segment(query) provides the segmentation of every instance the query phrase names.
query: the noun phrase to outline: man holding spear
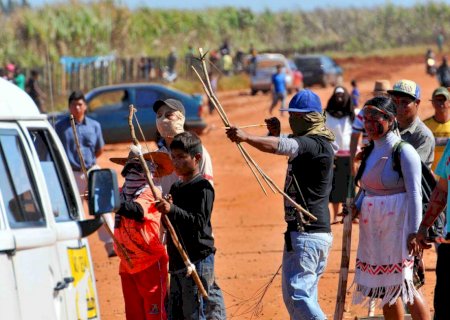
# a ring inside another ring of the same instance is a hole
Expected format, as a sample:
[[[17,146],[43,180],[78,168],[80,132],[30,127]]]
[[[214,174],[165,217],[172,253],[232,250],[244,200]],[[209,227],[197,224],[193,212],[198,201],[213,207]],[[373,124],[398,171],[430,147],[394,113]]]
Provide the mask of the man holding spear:
[[[332,242],[328,204],[328,200],[332,185],[332,170],[335,148],[333,143],[334,135],[325,125],[320,98],[310,90],[303,90],[296,94],[290,102],[288,108],[279,111],[289,111],[289,122],[293,133],[288,136],[280,135],[280,121],[276,118],[267,119],[269,135],[261,137],[248,134],[244,131],[233,126],[227,129],[227,135],[230,140],[237,143],[245,142],[264,152],[290,156],[288,166],[284,190],[286,194],[315,216],[318,220],[312,220],[298,211],[290,201],[285,200],[285,220],[287,224],[283,257],[282,278],[283,298],[291,319],[327,319],[318,303],[318,281],[325,269],[328,255]]]
[[[85,97],[82,91],[73,91],[69,97],[68,102],[70,115],[64,118],[58,121],[55,125],[55,130],[62,142],[72,168],[82,200],[84,200],[84,196],[87,191],[87,177],[83,167],[88,171],[91,169],[97,168],[96,159],[102,154],[104,143],[100,124],[96,121],[86,116],[87,107]],[[98,232],[100,240],[104,243],[105,248],[109,257],[117,256],[113,244],[113,239],[105,229],[101,228]],[[71,126],[70,114],[74,117],[77,136],[79,137],[80,149],[83,159],[81,159],[77,151],[77,146],[75,140],[75,136]],[[104,214],[103,216],[110,229],[114,230],[114,221],[111,214]]]

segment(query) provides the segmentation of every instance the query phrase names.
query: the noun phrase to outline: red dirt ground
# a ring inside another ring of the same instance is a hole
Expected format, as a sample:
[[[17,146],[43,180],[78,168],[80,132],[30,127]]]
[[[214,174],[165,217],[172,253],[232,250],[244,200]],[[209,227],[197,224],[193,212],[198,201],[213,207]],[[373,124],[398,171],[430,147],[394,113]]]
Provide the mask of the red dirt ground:
[[[216,200],[213,213],[213,225],[217,248],[216,261],[216,276],[223,291],[229,319],[257,319],[253,313],[255,304],[254,298],[262,287],[270,280],[281,264],[284,227],[282,197],[276,194],[264,195],[235,146],[226,139],[219,117],[215,114],[206,118],[212,129],[201,137],[213,159]],[[354,78],[358,80],[363,102],[369,97],[375,79],[389,79],[393,84],[396,80],[406,78],[418,82],[422,89],[422,102],[420,108],[420,115],[422,119],[433,114],[430,100],[432,91],[439,85],[435,79],[425,74],[425,68],[422,57],[379,58],[373,57],[364,60],[352,58],[339,60],[345,71],[345,85],[350,89],[350,80]],[[102,320],[125,319],[124,307],[118,270],[118,258],[108,259],[101,243],[95,235],[90,239]],[[269,95],[249,96],[249,90],[228,92],[219,92],[219,98],[233,124],[240,125],[261,123],[268,115],[268,109],[271,99]],[[333,319],[338,282],[342,235],[342,225],[333,225],[334,242],[326,271],[319,284],[319,301],[322,308],[329,318]],[[269,288],[263,300],[263,306],[259,319],[287,319],[287,313],[282,300],[280,276],[278,274]],[[282,187],[286,168],[286,157],[265,154],[254,149],[249,146],[245,146],[255,160],[276,183]],[[431,310],[435,279],[434,270],[436,259],[435,251],[426,251],[425,262],[429,269],[426,274],[427,282],[423,289]],[[128,155],[128,144],[106,145],[106,150],[100,160],[101,167],[121,168],[108,161],[110,157]],[[357,226],[353,232],[351,265],[349,284],[353,279],[358,230]],[[346,316],[350,318],[367,315],[367,310],[361,307],[351,306]],[[312,88],[321,98],[325,106],[333,88]],[[289,128],[287,116],[281,118],[282,126],[286,133]],[[255,134],[266,134],[263,128],[248,129]]]

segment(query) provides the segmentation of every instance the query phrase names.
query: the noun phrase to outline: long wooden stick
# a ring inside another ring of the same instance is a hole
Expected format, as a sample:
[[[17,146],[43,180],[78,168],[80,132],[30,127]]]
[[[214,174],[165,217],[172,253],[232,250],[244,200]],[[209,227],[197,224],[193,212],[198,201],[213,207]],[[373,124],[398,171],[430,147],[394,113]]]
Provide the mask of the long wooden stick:
[[[208,90],[207,86],[198,72],[192,65],[191,67],[199,79],[208,97],[215,107],[224,124],[229,127],[230,125],[226,116],[223,109],[219,108],[217,104],[213,98],[211,93]],[[260,179],[251,165],[246,153],[240,144],[241,143],[237,143],[239,151],[249,167],[258,183],[265,194],[267,195],[267,193]]]
[[[73,116],[71,113],[70,118],[70,120],[73,133],[76,146],[77,153],[80,161],[81,168],[87,180],[87,171],[79,142],[79,141],[76,129],[75,121]]]
[[[223,107],[212,89],[206,64],[204,56],[203,49],[199,47],[199,52],[201,57],[202,67],[203,73],[205,78],[206,84],[198,73],[193,66],[191,66],[195,72],[202,84],[208,97],[213,104],[215,108],[221,116],[224,123],[227,127],[232,126],[230,122]],[[267,179],[266,175],[262,174],[262,170],[253,160],[244,147],[239,143],[237,143],[239,150],[247,163],[252,163],[254,167],[260,174],[270,188],[274,193],[276,192],[274,188],[271,184]],[[255,173],[252,167],[249,165],[251,170],[265,194],[268,195],[259,178]]]
[[[343,219],[344,222],[342,240],[342,247],[340,271],[339,278],[335,309],[334,320],[341,320],[343,319],[346,303],[347,289],[349,268],[351,249],[352,223],[352,215],[351,208],[354,199],[355,193],[354,177],[351,173],[348,183],[348,186],[346,202],[346,212]]]
[[[239,126],[236,128],[241,129],[256,127],[267,127],[267,124],[263,123],[265,124],[255,124],[249,125]],[[222,127],[222,129],[228,129],[232,127],[227,126],[229,127]]]
[[[202,78],[197,71],[194,66],[191,66],[197,76],[202,84],[205,92],[210,100],[213,104],[226,127],[230,127],[231,125],[229,120],[225,112],[218,99],[215,95],[211,87],[202,48],[199,48],[199,50],[203,68],[203,72],[206,80],[206,84]],[[274,188],[288,200],[296,209],[300,211],[306,215],[311,219],[316,222],[317,218],[297,203],[290,197],[280,188],[275,184],[273,180],[269,177],[264,172],[252,158],[240,143],[237,143],[239,149],[244,158],[248,164],[249,162],[253,165],[263,178],[272,190],[274,191]],[[260,181],[258,177],[254,174],[257,180],[264,192],[266,192]],[[253,173],[255,173],[250,165],[249,166]]]
[[[208,298],[208,295],[194,266],[191,262],[187,254],[183,248],[173,227],[169,219],[166,215],[163,215],[163,221],[171,236],[172,241],[179,252],[187,268],[192,270],[191,275],[199,290],[199,291],[204,298]],[[160,194],[157,190],[153,182],[151,174],[144,157],[140,150],[139,159],[142,167],[144,171],[146,178],[154,197],[157,200],[162,200]],[[134,126],[132,122],[134,111],[135,109],[133,105],[130,105],[129,109],[130,109],[129,113],[128,122],[130,130],[132,140],[133,144],[141,150],[141,147],[135,133]]]
[[[111,237],[119,250],[123,255],[128,265],[131,269],[134,267],[132,262],[124,246],[119,242],[110,228],[105,218],[101,214],[101,218],[103,222],[103,224],[107,232]],[[76,147],[80,162],[81,167],[86,179],[88,178],[87,170],[85,164],[83,156],[81,150],[75,124],[74,118],[72,114],[71,113],[70,118],[71,126],[73,131]]]

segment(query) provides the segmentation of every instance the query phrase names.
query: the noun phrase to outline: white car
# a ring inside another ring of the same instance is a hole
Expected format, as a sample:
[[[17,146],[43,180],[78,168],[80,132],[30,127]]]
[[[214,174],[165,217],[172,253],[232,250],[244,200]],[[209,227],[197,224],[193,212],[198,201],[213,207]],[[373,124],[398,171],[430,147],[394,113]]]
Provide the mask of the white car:
[[[252,63],[251,60],[249,68],[251,79],[251,94],[254,95],[259,91],[266,93],[271,90],[272,82],[272,76],[276,71],[276,67],[281,64],[282,70],[286,75],[286,83],[287,89],[289,93],[295,89],[294,80],[294,74],[296,71],[291,68],[286,57],[282,54],[274,53],[264,53],[256,56],[256,61]]]

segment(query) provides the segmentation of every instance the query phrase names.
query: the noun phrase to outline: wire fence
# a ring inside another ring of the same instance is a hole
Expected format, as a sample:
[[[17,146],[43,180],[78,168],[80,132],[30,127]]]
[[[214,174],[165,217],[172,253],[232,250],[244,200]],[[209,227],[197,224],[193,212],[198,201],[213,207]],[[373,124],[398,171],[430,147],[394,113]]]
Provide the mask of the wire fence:
[[[41,76],[40,84],[46,92],[53,92],[54,95],[64,96],[74,90],[81,90],[85,92],[99,86],[135,82],[171,82],[176,78],[188,80],[197,80],[190,66],[199,67],[199,60],[192,56],[187,55],[185,56],[176,58],[175,62],[165,57],[139,57],[117,58],[106,60],[99,60],[88,63],[81,63],[77,62],[62,64],[59,62],[52,62],[43,67],[37,69]],[[295,53],[323,52],[329,50],[337,50],[342,49],[343,42],[337,42],[330,44],[326,44],[305,50],[275,50],[289,56]],[[231,73],[246,71],[249,55],[243,54],[240,62],[233,58],[233,69]],[[210,61],[216,65],[216,69],[223,71],[221,61],[218,60],[213,62],[211,58]]]
[[[181,59],[177,61],[175,66],[170,69],[167,65],[167,59],[150,57],[140,58],[132,58],[117,58],[111,61],[107,61],[93,62],[85,64],[73,63],[64,65],[60,63],[50,63],[43,67],[37,69],[40,75],[40,83],[44,90],[48,92],[51,90],[55,95],[65,95],[69,92],[76,90],[88,91],[99,86],[130,82],[169,82],[173,81],[175,77],[186,79],[195,79],[190,66],[197,63],[195,59]]]

